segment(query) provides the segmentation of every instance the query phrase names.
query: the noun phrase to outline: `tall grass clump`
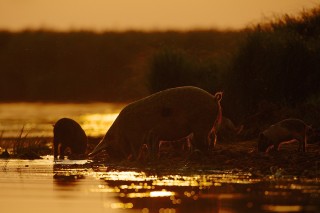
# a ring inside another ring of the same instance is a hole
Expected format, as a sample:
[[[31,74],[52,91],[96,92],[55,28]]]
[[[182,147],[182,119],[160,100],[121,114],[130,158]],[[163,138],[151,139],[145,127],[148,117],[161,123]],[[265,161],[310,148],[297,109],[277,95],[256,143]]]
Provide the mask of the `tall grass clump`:
[[[312,97],[318,97],[320,93],[320,87],[317,86],[320,81],[320,7],[312,10],[303,12],[298,16],[292,16],[286,15],[268,23],[258,25],[249,30],[246,41],[240,48],[233,62],[233,66],[229,74],[228,89],[227,87],[228,94],[232,94],[228,101],[233,108],[234,116],[240,120],[256,111],[261,101],[271,102],[281,106],[297,107]]]
[[[12,156],[10,156],[14,158],[29,159],[35,159],[42,158],[39,156],[45,155],[52,154],[52,150],[48,147],[46,138],[40,138],[36,137],[28,138],[28,133],[30,132],[25,132],[25,126],[23,126],[20,131],[19,135],[16,138],[6,139],[8,143],[7,144],[6,149],[10,143],[12,147]]]
[[[20,131],[19,135],[16,139],[15,143],[13,145],[13,155],[17,155],[21,153],[21,152],[24,148],[26,139],[28,135],[28,132],[23,135],[25,126],[23,126]]]
[[[174,87],[183,86],[196,86],[212,92],[217,90],[220,86],[218,82],[219,75],[217,67],[214,63],[206,60],[202,61],[197,59],[184,51],[171,48],[164,48],[155,53],[150,60],[150,70],[147,76],[147,82],[149,90],[152,93],[160,91],[166,89]]]

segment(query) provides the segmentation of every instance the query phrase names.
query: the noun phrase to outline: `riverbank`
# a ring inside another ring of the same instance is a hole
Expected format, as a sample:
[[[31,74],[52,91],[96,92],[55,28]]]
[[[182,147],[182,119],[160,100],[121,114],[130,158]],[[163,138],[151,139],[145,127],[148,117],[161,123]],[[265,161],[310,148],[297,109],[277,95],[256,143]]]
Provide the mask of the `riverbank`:
[[[216,170],[231,170],[249,172],[257,177],[270,176],[277,177],[294,176],[299,177],[316,178],[320,178],[320,143],[314,144],[308,144],[307,148],[307,152],[297,152],[298,144],[294,144],[282,145],[280,152],[261,153],[257,152],[255,139],[248,141],[238,141],[226,143],[218,143],[212,153],[207,156],[202,156],[195,154],[188,156],[169,155],[160,159],[153,161],[135,161],[127,160],[115,163],[109,162],[102,158],[89,163],[83,166],[89,168],[95,168],[99,165],[106,165],[111,168],[116,168],[121,170],[123,168],[136,168],[148,171],[181,172],[193,173],[194,172]],[[45,140],[28,139],[28,143],[33,145],[28,148],[21,149],[19,154],[13,155],[11,152],[10,158],[29,159],[29,160],[38,159],[44,155],[53,155],[52,146],[48,147],[51,143],[52,139],[48,138]],[[88,153],[92,150],[100,140],[100,138],[89,138]],[[38,143],[35,141],[41,141]]]
[[[282,146],[282,148],[279,152],[261,153],[257,152],[256,147],[256,141],[252,140],[248,141],[240,141],[229,143],[217,144],[211,155],[205,156],[201,155],[193,155],[190,157],[176,157],[162,158],[161,160],[142,162],[123,161],[119,164],[112,164],[108,166],[118,168],[138,168],[152,171],[181,172],[193,173],[204,172],[214,170],[221,170],[219,171],[230,170],[248,172],[255,176],[260,178],[268,176],[271,176],[275,178],[284,177],[320,178],[320,144],[309,144],[307,147],[307,152],[301,152],[297,151],[298,145],[292,144]]]

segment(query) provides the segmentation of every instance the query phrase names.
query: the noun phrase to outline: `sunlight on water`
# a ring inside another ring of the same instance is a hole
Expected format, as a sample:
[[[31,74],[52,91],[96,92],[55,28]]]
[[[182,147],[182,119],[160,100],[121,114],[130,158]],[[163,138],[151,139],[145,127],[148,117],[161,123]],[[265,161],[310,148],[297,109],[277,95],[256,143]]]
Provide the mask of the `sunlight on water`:
[[[131,203],[111,203],[110,207],[112,208],[113,209],[129,209],[133,208],[133,204]],[[105,205],[105,207],[109,207],[108,205]]]
[[[105,134],[112,124],[117,117],[119,113],[102,114],[98,114],[96,113],[94,114],[88,114],[81,116],[79,122],[83,124],[82,127],[85,131],[86,131],[87,135],[94,136],[100,136]]]
[[[147,175],[143,172],[127,171],[112,171],[108,172],[101,172],[95,173],[97,178],[106,181],[107,185],[99,185],[98,189],[93,190],[96,192],[117,192],[121,198],[139,198],[168,197],[171,203],[176,205],[182,202],[181,198],[176,198],[176,196],[195,200],[207,198],[209,194],[203,194],[199,192],[202,190],[207,190],[213,187],[220,187],[224,184],[232,183],[243,184],[253,184],[258,182],[261,180],[250,178],[251,174],[247,173],[236,173],[219,172],[214,174],[204,175],[163,175],[159,176],[155,175]],[[241,197],[239,194],[227,194],[222,194],[209,196],[221,199],[233,199]],[[167,190],[173,187],[177,187],[183,189],[191,187],[193,190],[185,190],[182,192]],[[113,186],[115,182],[119,182],[118,185]]]
[[[303,210],[301,206],[284,206],[270,205],[266,205],[261,208],[267,211],[276,212],[301,212]]]
[[[89,136],[98,137],[103,137],[118,115],[121,110],[125,105],[124,104],[110,103],[99,103],[77,104],[39,103],[0,103],[0,133],[2,137],[18,137],[23,128],[23,136],[32,137],[53,137],[53,124],[59,119],[65,117],[71,118],[78,122]]]
[[[173,196],[176,194],[173,192],[169,192],[165,190],[161,190],[163,191],[151,191],[150,193],[150,197],[166,197]]]
[[[298,205],[305,199],[312,203],[309,199],[311,195],[313,200],[319,198],[320,194],[320,186],[314,181],[308,184],[305,182],[300,182],[293,178],[282,182],[280,181],[274,182],[269,179],[253,178],[251,173],[236,171],[211,171],[207,174],[195,175],[154,175],[148,175],[144,172],[130,171],[114,171],[105,172],[95,172],[93,175],[99,180],[103,180],[106,184],[101,184],[93,190],[94,192],[107,193],[115,193],[119,200],[124,201],[111,205],[111,208],[131,209],[140,209],[148,213],[150,209],[158,208],[158,212],[175,212],[179,209],[183,209],[182,213],[195,211],[187,204],[193,201],[195,205],[203,203],[202,207],[197,206],[197,210],[201,209],[205,210],[218,208],[220,211],[231,212],[238,212],[223,207],[223,203],[233,202],[243,211],[247,210],[260,209],[259,212],[299,212],[308,209],[313,211],[319,209],[315,204],[306,206]],[[269,200],[277,200],[278,205],[263,204],[263,202],[269,202]],[[288,198],[291,204],[288,206]],[[213,202],[209,206],[207,202]],[[147,203],[152,202],[151,206]],[[236,204],[239,202],[243,204]],[[252,192],[256,193],[250,194]]]
[[[153,170],[139,171],[135,169],[117,169],[102,165],[90,166],[93,161],[83,160],[58,160],[54,161],[52,156],[43,156],[42,160],[0,160],[0,201],[10,204],[2,206],[2,210],[34,212],[34,203],[24,201],[29,196],[32,201],[40,200],[38,208],[47,212],[71,211],[80,212],[135,212],[147,213],[152,212],[182,212],[186,213],[201,212],[319,212],[320,184],[314,179],[306,179],[288,178],[273,180],[266,178],[254,178],[251,173],[233,170],[227,171],[210,170],[205,172],[184,172],[180,174],[169,174]],[[23,203],[23,207],[19,205],[11,205],[18,202]]]
[[[127,181],[145,181],[154,180],[157,178],[154,176],[148,176],[143,172],[125,171],[120,172],[118,171],[112,171],[110,172],[95,173],[98,175],[98,179],[99,178],[112,181],[118,180]]]

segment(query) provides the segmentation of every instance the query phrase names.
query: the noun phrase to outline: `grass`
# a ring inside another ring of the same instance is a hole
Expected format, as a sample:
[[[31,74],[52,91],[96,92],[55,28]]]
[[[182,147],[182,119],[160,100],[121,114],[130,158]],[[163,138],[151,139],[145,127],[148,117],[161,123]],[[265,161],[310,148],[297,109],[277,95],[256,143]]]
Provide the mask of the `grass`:
[[[18,136],[15,138],[0,138],[0,148],[1,146],[3,152],[7,150],[10,156],[10,158],[27,159],[38,159],[42,158],[40,156],[52,154],[52,150],[51,149],[48,145],[48,138],[36,137],[30,138],[26,137],[28,136],[28,132],[25,132],[24,126],[23,126],[20,131]]]
[[[19,134],[16,138],[4,138],[0,136],[0,151],[1,151],[0,155],[7,150],[9,154],[9,158],[20,159],[39,159],[43,156],[49,155],[53,155],[53,137],[28,137],[28,133],[23,131],[25,131],[23,126]],[[94,148],[99,142],[101,138],[95,137],[88,137],[88,141],[87,154],[94,149]]]

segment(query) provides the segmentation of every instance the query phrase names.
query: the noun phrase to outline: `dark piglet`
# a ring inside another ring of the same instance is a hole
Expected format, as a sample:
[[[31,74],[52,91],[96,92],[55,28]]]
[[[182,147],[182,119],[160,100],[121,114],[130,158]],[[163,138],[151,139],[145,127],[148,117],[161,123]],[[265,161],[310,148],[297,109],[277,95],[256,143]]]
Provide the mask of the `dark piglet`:
[[[73,157],[78,158],[83,158],[86,152],[87,146],[87,138],[86,134],[79,124],[75,121],[69,118],[63,118],[59,120],[58,120],[54,126],[53,132],[54,136],[54,141],[53,139],[54,147],[54,158],[57,159],[59,153],[59,158],[62,159],[64,158],[65,152],[67,148],[70,148],[71,154]]]

